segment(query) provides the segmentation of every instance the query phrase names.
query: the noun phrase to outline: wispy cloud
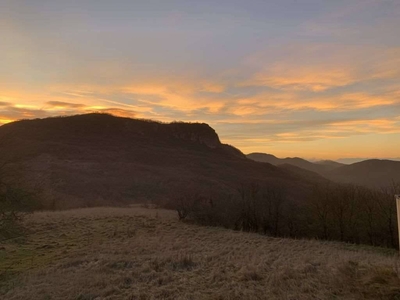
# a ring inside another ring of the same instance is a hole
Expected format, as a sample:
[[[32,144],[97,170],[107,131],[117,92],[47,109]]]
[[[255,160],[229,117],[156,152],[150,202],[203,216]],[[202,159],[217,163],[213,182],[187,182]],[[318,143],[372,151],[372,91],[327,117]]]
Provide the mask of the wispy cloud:
[[[260,52],[246,59],[247,64],[255,70],[255,74],[241,84],[245,86],[261,86],[299,91],[305,91],[320,92],[336,88],[344,87],[358,83],[384,79],[399,78],[400,70],[396,67],[400,62],[400,47],[385,47],[373,45],[359,46],[336,44],[314,43],[309,45],[299,44],[291,44],[283,45],[283,53],[277,53],[280,49],[272,48],[264,52]],[[271,62],[270,57],[278,57],[278,61]]]
[[[45,104],[50,108],[60,109],[66,108],[70,108],[74,109],[83,108],[87,106],[83,104],[71,103],[59,101],[47,101]]]
[[[281,64],[276,64],[265,70],[257,73],[248,81],[244,83],[244,85],[257,86],[264,86],[279,89],[285,89],[297,91],[306,91],[321,92],[332,88],[346,86],[354,83],[358,80],[354,71],[347,68],[349,67],[331,66],[317,64],[312,66],[305,65],[297,66],[295,64],[287,63],[279,63]]]

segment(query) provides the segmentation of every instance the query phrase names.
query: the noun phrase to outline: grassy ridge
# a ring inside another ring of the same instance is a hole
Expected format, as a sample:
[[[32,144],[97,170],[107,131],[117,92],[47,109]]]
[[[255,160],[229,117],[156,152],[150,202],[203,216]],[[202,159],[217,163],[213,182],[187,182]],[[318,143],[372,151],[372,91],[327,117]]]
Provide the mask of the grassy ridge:
[[[225,230],[220,228],[202,227],[178,221],[174,211],[134,207],[130,208],[95,208],[56,212],[35,213],[27,222],[33,233],[25,239],[7,241],[0,246],[0,299],[206,299],[400,299],[400,281],[398,275],[398,259],[396,251],[354,246],[347,244],[273,238],[252,234]]]

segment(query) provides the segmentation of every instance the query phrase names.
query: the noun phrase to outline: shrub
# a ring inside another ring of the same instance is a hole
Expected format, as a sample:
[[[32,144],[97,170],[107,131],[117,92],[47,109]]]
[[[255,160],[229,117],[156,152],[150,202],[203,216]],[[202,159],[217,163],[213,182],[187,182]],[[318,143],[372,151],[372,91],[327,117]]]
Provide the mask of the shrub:
[[[24,233],[23,220],[25,215],[33,211],[36,201],[33,193],[30,193],[23,189],[22,188],[10,185],[0,181],[0,240],[8,239],[22,234]]]

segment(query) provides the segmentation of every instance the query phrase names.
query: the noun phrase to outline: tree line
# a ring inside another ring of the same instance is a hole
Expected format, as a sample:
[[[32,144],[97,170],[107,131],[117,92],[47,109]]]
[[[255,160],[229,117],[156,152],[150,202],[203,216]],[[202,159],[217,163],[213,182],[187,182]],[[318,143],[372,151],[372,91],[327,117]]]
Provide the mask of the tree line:
[[[313,186],[307,199],[298,199],[289,194],[287,189],[281,186],[268,186],[256,183],[244,184],[238,187],[236,193],[216,195],[211,193],[205,194],[194,188],[187,188],[176,193],[171,198],[170,206],[176,209],[180,220],[190,219],[200,224],[210,226],[221,226],[227,228],[249,232],[255,232],[276,237],[309,238],[338,241],[388,247],[398,247],[398,241],[396,207],[394,196],[399,190],[400,185],[393,184],[390,188],[374,189],[349,184],[347,185],[328,182]]]

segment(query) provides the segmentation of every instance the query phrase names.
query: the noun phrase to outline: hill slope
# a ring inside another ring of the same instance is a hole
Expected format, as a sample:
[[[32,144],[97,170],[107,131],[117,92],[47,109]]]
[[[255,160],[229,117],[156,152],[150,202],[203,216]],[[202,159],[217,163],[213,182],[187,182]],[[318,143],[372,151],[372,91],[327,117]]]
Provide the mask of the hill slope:
[[[194,186],[204,189],[223,191],[235,190],[242,182],[256,181],[289,187],[293,194],[307,193],[312,180],[304,178],[293,172],[270,165],[249,160],[237,149],[221,143],[215,131],[206,124],[176,123],[165,124],[151,121],[123,118],[102,114],[90,114],[67,117],[17,121],[0,127],[0,153],[11,156],[14,169],[19,169],[31,181],[40,183],[48,192],[53,208],[59,208],[127,203],[133,200],[139,201],[164,198],[175,191]]]
[[[176,213],[171,211],[134,207],[130,208],[94,208],[54,212],[35,213],[29,220],[31,234],[21,243],[10,241],[3,243],[0,252],[0,298],[4,300],[21,299],[108,299],[248,299],[396,299],[400,292],[400,283],[394,266],[398,265],[397,251],[339,243],[275,238],[212,227],[202,227],[177,221]]]

